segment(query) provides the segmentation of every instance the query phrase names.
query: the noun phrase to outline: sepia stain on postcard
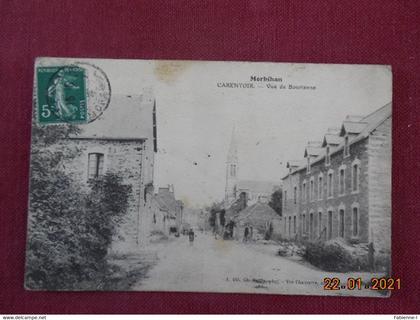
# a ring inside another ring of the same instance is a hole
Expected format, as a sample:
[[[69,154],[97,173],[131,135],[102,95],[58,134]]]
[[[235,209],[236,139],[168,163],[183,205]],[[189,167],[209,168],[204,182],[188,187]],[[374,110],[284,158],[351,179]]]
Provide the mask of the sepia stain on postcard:
[[[155,69],[154,71],[156,75],[158,80],[160,80],[169,84],[174,82],[185,71],[191,63],[192,62],[184,61],[165,61],[161,60],[163,61],[156,61],[155,65]]]
[[[391,270],[391,221],[392,77],[390,66],[187,61],[113,60],[96,59],[40,58],[35,63],[34,96],[25,288],[29,290],[105,290],[221,292],[386,297],[401,287],[400,279],[393,277]]]

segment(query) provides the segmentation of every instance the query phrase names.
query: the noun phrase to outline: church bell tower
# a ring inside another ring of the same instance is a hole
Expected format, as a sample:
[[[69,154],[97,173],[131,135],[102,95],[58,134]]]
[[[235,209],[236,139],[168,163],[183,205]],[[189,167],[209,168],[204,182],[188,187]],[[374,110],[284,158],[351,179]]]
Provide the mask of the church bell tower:
[[[237,186],[238,168],[238,160],[237,143],[235,135],[235,128],[233,128],[232,133],[226,164],[226,176],[225,199],[225,207],[232,203],[232,201],[236,200],[238,196]]]

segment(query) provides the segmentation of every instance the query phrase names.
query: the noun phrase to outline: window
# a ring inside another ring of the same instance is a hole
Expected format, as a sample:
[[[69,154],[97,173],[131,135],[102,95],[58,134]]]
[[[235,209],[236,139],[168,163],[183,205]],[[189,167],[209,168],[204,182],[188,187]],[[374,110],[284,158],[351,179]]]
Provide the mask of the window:
[[[284,224],[284,236],[286,236],[287,221],[287,217],[285,217]]]
[[[328,145],[326,148],[326,152],[325,163],[326,165],[330,165],[330,148]]]
[[[328,197],[333,197],[333,173],[331,170],[328,174],[327,186],[328,194],[327,192]]]
[[[291,217],[290,215],[288,219],[289,227],[289,237],[291,237]]]
[[[344,195],[345,191],[345,168],[343,167],[341,167],[339,171],[339,193],[340,195]]]
[[[307,201],[310,201],[310,196],[309,192],[310,192],[309,188],[309,184],[308,183],[306,190],[306,197]]]
[[[305,214],[303,214],[302,223],[303,224],[302,227],[303,233],[307,232],[306,231],[306,218]]]
[[[297,204],[297,188],[295,185],[294,190],[294,196],[293,194],[294,200],[294,204]]]
[[[302,215],[303,214],[299,214],[299,233],[302,234],[303,230]]]
[[[318,235],[321,236],[322,232],[322,213],[320,210],[318,213]]]
[[[287,192],[285,189],[284,194],[284,207],[286,207],[287,199]]]
[[[306,201],[305,197],[306,193],[306,182],[303,182],[302,189],[302,202],[305,202]]]
[[[104,154],[100,153],[89,153],[88,156],[88,179],[92,179],[97,178],[103,175]]]
[[[344,238],[344,230],[345,226],[344,213],[344,209],[340,209],[339,212],[339,236],[343,238]]]
[[[328,239],[332,239],[333,228],[332,215],[332,210],[329,210],[328,213]]]
[[[344,141],[344,157],[346,157],[350,155],[349,137],[347,136],[345,136]]]
[[[330,209],[328,212],[328,239],[331,239],[332,237],[333,226],[332,221],[332,212]]]
[[[231,164],[230,167],[230,175],[233,177],[237,176],[236,175],[236,166],[235,164]]]
[[[314,222],[313,213],[310,213],[310,238],[312,239],[314,235]]]
[[[310,158],[310,156],[307,156],[307,173],[310,173],[311,169]]]
[[[322,200],[323,194],[323,177],[321,174],[318,178],[318,199],[321,200]]]
[[[293,233],[296,234],[296,216],[297,215],[293,216]]]
[[[310,199],[311,201],[314,200],[315,196],[314,198],[314,182],[313,178],[311,178],[310,183]]]
[[[359,233],[359,220],[358,222],[359,216],[358,207],[353,207],[352,220],[352,233],[354,237],[357,237]]]
[[[353,164],[352,169],[352,190],[353,192],[357,192],[359,189],[359,183],[360,167],[358,162],[357,162]]]

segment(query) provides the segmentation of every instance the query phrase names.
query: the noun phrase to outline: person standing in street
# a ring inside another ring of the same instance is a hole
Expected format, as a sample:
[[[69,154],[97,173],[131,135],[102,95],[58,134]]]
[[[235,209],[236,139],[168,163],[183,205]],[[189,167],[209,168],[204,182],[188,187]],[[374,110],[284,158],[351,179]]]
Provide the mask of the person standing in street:
[[[191,228],[188,233],[189,239],[190,246],[191,245],[193,245],[193,243],[195,236],[193,229]]]

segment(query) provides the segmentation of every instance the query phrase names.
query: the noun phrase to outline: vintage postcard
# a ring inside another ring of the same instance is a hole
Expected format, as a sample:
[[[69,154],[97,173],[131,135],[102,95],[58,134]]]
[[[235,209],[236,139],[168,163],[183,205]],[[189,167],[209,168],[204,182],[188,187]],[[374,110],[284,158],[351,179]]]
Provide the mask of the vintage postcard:
[[[400,280],[393,277],[391,271],[391,184],[392,74],[390,66],[231,62],[81,59],[76,58],[37,58],[34,70],[34,95],[30,171],[30,185],[25,287],[30,290],[116,290],[214,292],[362,296],[385,297],[400,286]]]

